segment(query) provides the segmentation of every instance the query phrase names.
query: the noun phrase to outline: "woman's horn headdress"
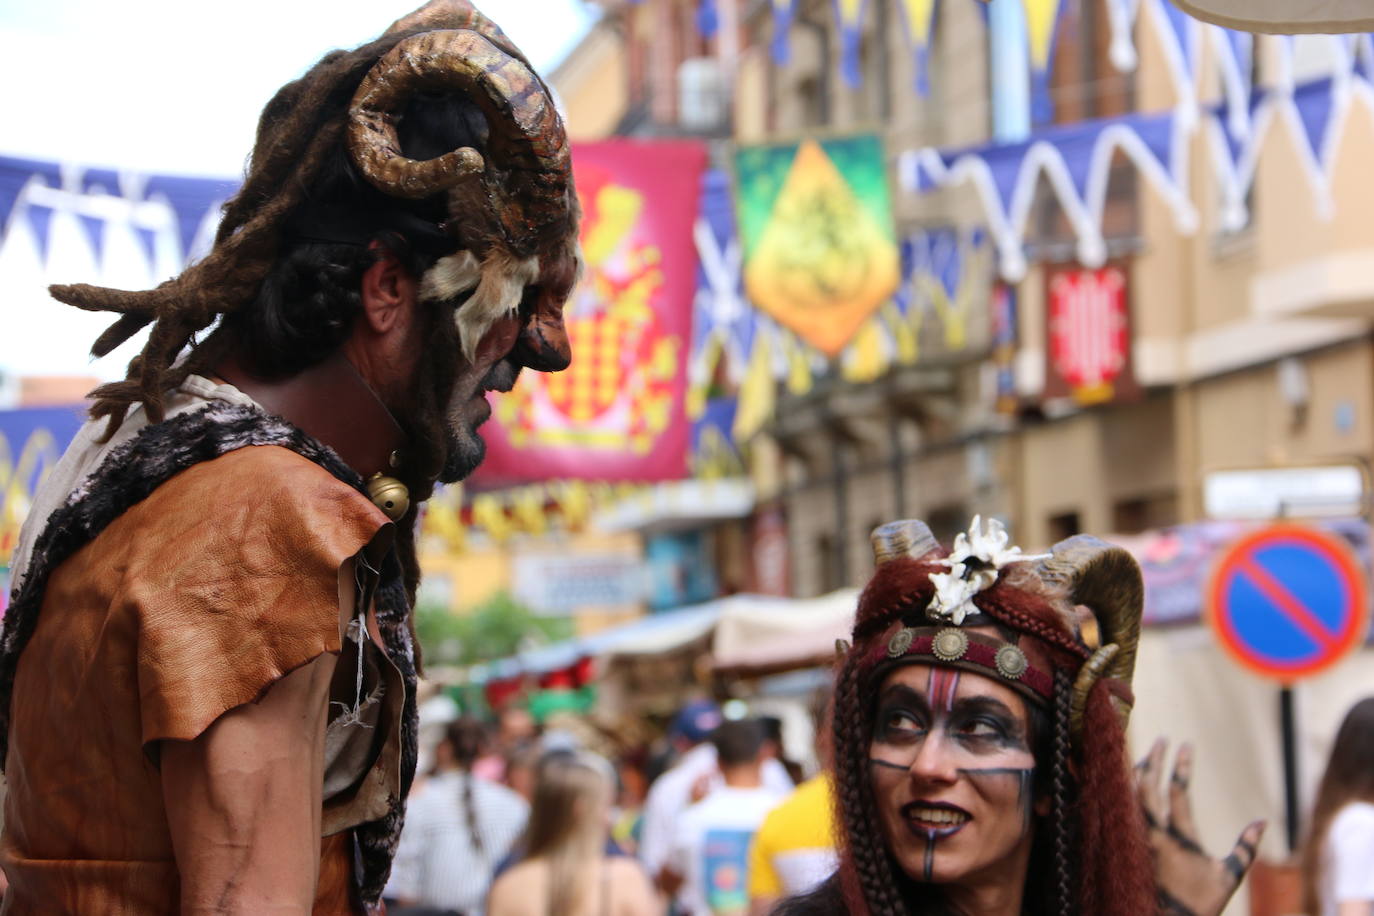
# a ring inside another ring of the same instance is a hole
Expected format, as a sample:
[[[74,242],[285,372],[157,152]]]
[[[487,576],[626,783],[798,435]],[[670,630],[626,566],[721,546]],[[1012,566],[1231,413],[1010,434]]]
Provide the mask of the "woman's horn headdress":
[[[1089,694],[1099,679],[1110,678],[1129,686],[1134,672],[1143,608],[1144,588],[1139,565],[1129,552],[1088,535],[1079,535],[1054,545],[1050,555],[1036,564],[1035,571],[1044,583],[1064,595],[1071,604],[1085,606],[1093,612],[1097,633],[1085,628],[1079,634],[1094,653],[1084,664],[1075,682],[1071,707],[1071,729],[1076,738],[1080,734]],[[1131,709],[1122,698],[1113,696],[1113,700],[1125,723]]]

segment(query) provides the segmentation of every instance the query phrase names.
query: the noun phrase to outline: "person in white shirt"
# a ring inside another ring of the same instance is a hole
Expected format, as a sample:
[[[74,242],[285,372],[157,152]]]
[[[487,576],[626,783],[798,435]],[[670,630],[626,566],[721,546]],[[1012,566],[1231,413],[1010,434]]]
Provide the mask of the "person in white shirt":
[[[1305,912],[1320,916],[1374,916],[1374,696],[1356,703],[1347,714],[1339,730],[1316,799],[1309,835],[1302,854]]]
[[[765,731],[757,720],[737,720],[724,722],[711,736],[723,783],[710,789],[702,799],[686,809],[678,822],[664,867],[665,881],[669,888],[678,883],[678,901],[690,916],[720,916],[746,913],[749,904],[747,874],[751,839],[770,810],[785,798],[785,794],[766,785],[763,775]]]
[[[724,783],[717,762],[716,747],[707,739],[723,720],[719,708],[709,701],[699,700],[688,704],[677,714],[669,730],[670,739],[684,751],[677,763],[654,781],[645,800],[638,856],[657,886],[671,898],[674,892],[665,881],[664,869],[680,816],[685,809],[711,789]],[[762,771],[764,783],[780,795],[788,794],[794,786],[784,767],[775,759],[764,760]]]

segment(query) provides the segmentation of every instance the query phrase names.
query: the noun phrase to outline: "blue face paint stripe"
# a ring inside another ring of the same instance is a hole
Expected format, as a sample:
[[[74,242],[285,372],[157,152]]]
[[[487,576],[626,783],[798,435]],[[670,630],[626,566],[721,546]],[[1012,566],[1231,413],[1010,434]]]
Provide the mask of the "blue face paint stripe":
[[[1015,775],[1018,779],[1018,804],[1022,812],[1022,832],[1028,831],[1032,825],[1034,800],[1032,789],[1035,768],[962,768],[957,770],[962,776],[975,777],[982,775]]]

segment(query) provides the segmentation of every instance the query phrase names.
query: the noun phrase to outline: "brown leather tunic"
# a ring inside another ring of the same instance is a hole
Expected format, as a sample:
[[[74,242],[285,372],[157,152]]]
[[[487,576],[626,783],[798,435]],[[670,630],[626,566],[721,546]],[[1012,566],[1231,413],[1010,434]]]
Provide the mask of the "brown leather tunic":
[[[340,570],[387,522],[368,499],[311,462],[284,448],[246,447],[181,472],[123,514],[50,576],[36,630],[19,662],[14,689],[1,860],[10,885],[2,913],[155,916],[179,912],[179,880],[166,820],[154,741],[194,739],[224,712],[259,698],[282,676],[322,654],[341,651]],[[351,913],[352,845],[347,830],[324,839],[315,913]],[[352,826],[370,815],[334,810],[325,823]]]

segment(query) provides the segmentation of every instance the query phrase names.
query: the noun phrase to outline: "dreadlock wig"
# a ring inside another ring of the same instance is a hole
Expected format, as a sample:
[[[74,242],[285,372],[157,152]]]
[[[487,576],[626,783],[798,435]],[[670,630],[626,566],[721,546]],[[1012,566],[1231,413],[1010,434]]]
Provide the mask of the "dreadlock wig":
[[[1156,911],[1157,902],[1145,827],[1132,791],[1124,734],[1143,598],[1139,568],[1127,552],[1085,535],[1066,540],[1042,557],[1022,557],[995,520],[985,535],[976,520],[968,535],[960,535],[951,554],[941,548],[921,521],[901,521],[882,526],[872,536],[878,568],[860,598],[851,645],[841,645],[833,722],[838,837],[841,845],[837,888],[849,913],[879,916],[949,912],[938,885],[921,883],[907,874],[889,849],[871,777],[869,749],[875,734],[876,699],[886,674],[912,663],[975,672],[1017,692],[1025,699],[1035,751],[1034,793],[1048,802],[1048,814],[1036,816],[1023,904],[1024,913],[1129,916]]]
[[[164,394],[235,347],[262,376],[288,375],[330,355],[346,337],[358,308],[357,279],[372,260],[369,243],[382,242],[421,275],[421,299],[462,302],[454,317],[459,347],[468,358],[491,322],[524,308],[529,317],[520,342],[525,364],[538,369],[564,369],[569,359],[560,309],[575,279],[577,209],[565,129],[547,87],[507,37],[466,0],[434,0],[391,26],[382,38],[354,50],[331,52],[300,79],[283,87],[263,110],[244,185],[227,205],[210,253],[152,291],[120,291],[81,284],[52,286],[54,298],[83,309],[119,313],[119,318],[93,343],[92,355],[103,356],[150,324],[149,341],[130,364],[125,380],[96,388],[92,415],[117,427],[133,404],[142,402],[153,423],[162,420]],[[196,336],[219,323],[202,342]]]

